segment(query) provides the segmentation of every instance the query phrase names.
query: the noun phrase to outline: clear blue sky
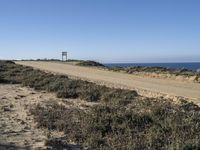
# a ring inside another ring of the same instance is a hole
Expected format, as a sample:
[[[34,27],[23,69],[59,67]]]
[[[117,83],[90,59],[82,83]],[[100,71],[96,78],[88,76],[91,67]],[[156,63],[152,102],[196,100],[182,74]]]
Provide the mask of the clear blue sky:
[[[200,0],[0,0],[0,59],[18,59],[41,58],[60,58],[60,50],[68,50],[70,58],[79,59],[90,59],[102,62],[175,62],[200,61]]]

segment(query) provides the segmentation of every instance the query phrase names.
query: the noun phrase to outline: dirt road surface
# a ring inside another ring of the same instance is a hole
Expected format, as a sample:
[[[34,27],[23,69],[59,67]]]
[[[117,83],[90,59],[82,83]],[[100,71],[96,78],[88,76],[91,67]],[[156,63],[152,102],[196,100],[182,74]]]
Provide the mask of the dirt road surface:
[[[50,72],[67,75],[80,78],[84,80],[87,80],[101,84],[107,85],[111,85],[115,87],[127,88],[132,89],[139,91],[141,90],[146,91],[148,91],[152,93],[156,93],[165,94],[171,96],[178,96],[192,99],[198,102],[200,101],[200,84],[198,83],[185,82],[172,80],[158,79],[147,77],[141,77],[123,73],[114,72],[96,68],[86,67],[77,66],[65,63],[53,62],[49,62],[29,61],[18,61],[15,63],[19,64],[32,67]]]

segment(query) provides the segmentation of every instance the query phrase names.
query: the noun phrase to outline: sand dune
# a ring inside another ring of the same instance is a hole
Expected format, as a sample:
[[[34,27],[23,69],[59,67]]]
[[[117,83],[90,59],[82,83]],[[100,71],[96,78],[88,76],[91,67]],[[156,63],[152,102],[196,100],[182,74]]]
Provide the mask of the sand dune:
[[[65,63],[52,62],[48,62],[26,61],[18,61],[15,63],[19,64],[32,67],[50,72],[67,75],[80,78],[84,80],[87,80],[101,84],[117,87],[125,88],[134,89],[140,92],[141,91],[148,91],[152,93],[156,93],[165,94],[171,96],[179,96],[196,100],[200,100],[200,84],[196,83],[178,81],[170,80],[158,79],[147,77],[141,77],[122,73],[107,71],[102,69],[87,67],[82,67],[69,64]]]

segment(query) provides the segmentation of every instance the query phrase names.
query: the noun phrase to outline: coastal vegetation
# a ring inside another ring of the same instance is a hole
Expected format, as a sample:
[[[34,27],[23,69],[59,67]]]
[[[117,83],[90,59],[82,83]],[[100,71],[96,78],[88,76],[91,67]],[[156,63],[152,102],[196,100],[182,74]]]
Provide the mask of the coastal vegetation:
[[[87,66],[100,67],[106,67],[102,64],[94,61],[81,61],[77,63],[77,65],[82,66]]]
[[[108,67],[107,69],[111,71],[120,72],[122,72],[135,75],[140,75],[152,77],[159,78],[166,78],[180,80],[180,79],[188,81],[192,81],[200,83],[200,72],[187,69],[184,68],[180,69],[169,68],[159,67],[148,67],[140,66],[137,66],[133,67]]]
[[[88,108],[87,112],[83,110],[75,108],[66,108],[63,106],[58,104],[54,104],[46,106],[42,106],[38,105],[32,108],[31,112],[35,117],[35,119],[38,123],[38,127],[54,131],[55,130],[65,132],[66,136],[64,139],[52,139],[51,137],[47,143],[55,147],[73,141],[81,145],[86,149],[130,149],[130,150],[134,149],[138,150],[143,149],[188,149],[199,149],[200,138],[199,134],[200,132],[199,121],[200,113],[200,108],[193,104],[184,101],[177,105],[161,99],[145,99],[143,100],[136,98],[128,104],[116,103],[113,101],[103,104],[104,103]]]
[[[40,61],[55,62],[63,62],[63,63],[67,62],[71,63],[69,62],[73,63],[78,66],[82,66],[95,67],[106,67],[104,65],[98,62],[89,60],[82,60],[70,59],[63,61],[62,61],[58,59],[38,59],[34,60],[32,59],[30,60],[21,60],[24,61]]]
[[[168,74],[181,75],[190,76],[198,74],[198,72],[191,70],[183,68],[179,69],[170,68],[158,67],[150,67],[140,66],[137,66],[133,67],[113,67],[109,68],[112,70],[119,71],[124,71],[131,74],[131,73],[138,72],[142,72],[157,73],[163,73]]]
[[[72,79],[66,76],[60,75],[55,75],[28,67],[18,65],[10,61],[0,61],[0,83],[19,84],[33,88],[39,91],[46,91],[56,93],[57,97],[62,98],[70,98],[75,100],[78,98],[86,102],[90,102],[96,104],[83,109],[76,107],[65,107],[65,105],[55,102],[44,105],[38,104],[33,106],[30,111],[37,123],[38,128],[46,129],[50,131],[60,131],[64,132],[66,136],[59,139],[55,139],[49,136],[46,144],[54,148],[66,147],[72,141],[85,149],[114,149],[134,149],[138,150],[143,149],[183,149],[187,150],[192,149],[200,149],[200,107],[192,103],[182,100],[176,103],[172,102],[170,99],[158,98],[149,98],[138,95],[136,91],[110,88],[85,81]]]

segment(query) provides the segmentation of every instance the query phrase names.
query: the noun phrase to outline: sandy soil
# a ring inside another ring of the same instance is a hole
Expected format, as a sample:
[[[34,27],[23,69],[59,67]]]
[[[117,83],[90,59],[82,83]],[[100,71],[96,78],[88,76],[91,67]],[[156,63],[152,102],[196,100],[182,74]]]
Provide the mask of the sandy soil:
[[[67,107],[77,107],[81,109],[84,109],[94,104],[92,103],[85,102],[78,99],[58,99],[55,95],[51,93],[41,92],[34,91],[33,89],[22,87],[19,85],[12,85],[0,84],[0,150],[15,149],[46,149],[45,142],[49,133],[47,130],[38,129],[32,115],[31,115],[29,111],[34,105],[39,104],[44,105],[48,104],[52,102],[56,102]],[[60,138],[65,134],[57,132],[52,132],[51,134],[53,138]],[[77,145],[72,144],[72,149],[80,149],[75,146]]]
[[[37,129],[32,117],[29,112],[28,110],[31,104],[36,103],[41,99],[42,95],[42,94],[37,93],[29,89],[23,88],[18,85],[0,85],[0,139],[0,149],[15,148],[23,149],[24,148],[40,149],[45,148],[44,146],[44,142],[46,138],[44,131]]]
[[[150,96],[154,97],[156,95],[177,96],[183,97],[187,98],[192,99],[198,102],[200,99],[200,84],[198,83],[185,82],[172,80],[157,79],[148,77],[142,77],[121,73],[108,71],[96,68],[86,67],[75,66],[70,64],[65,63],[47,62],[25,61],[18,61],[15,63],[19,64],[29,66],[50,72],[56,73],[59,74],[63,74],[82,79],[87,80],[98,83],[98,84],[102,84],[119,88],[125,88],[137,90],[141,95],[146,96]]]

